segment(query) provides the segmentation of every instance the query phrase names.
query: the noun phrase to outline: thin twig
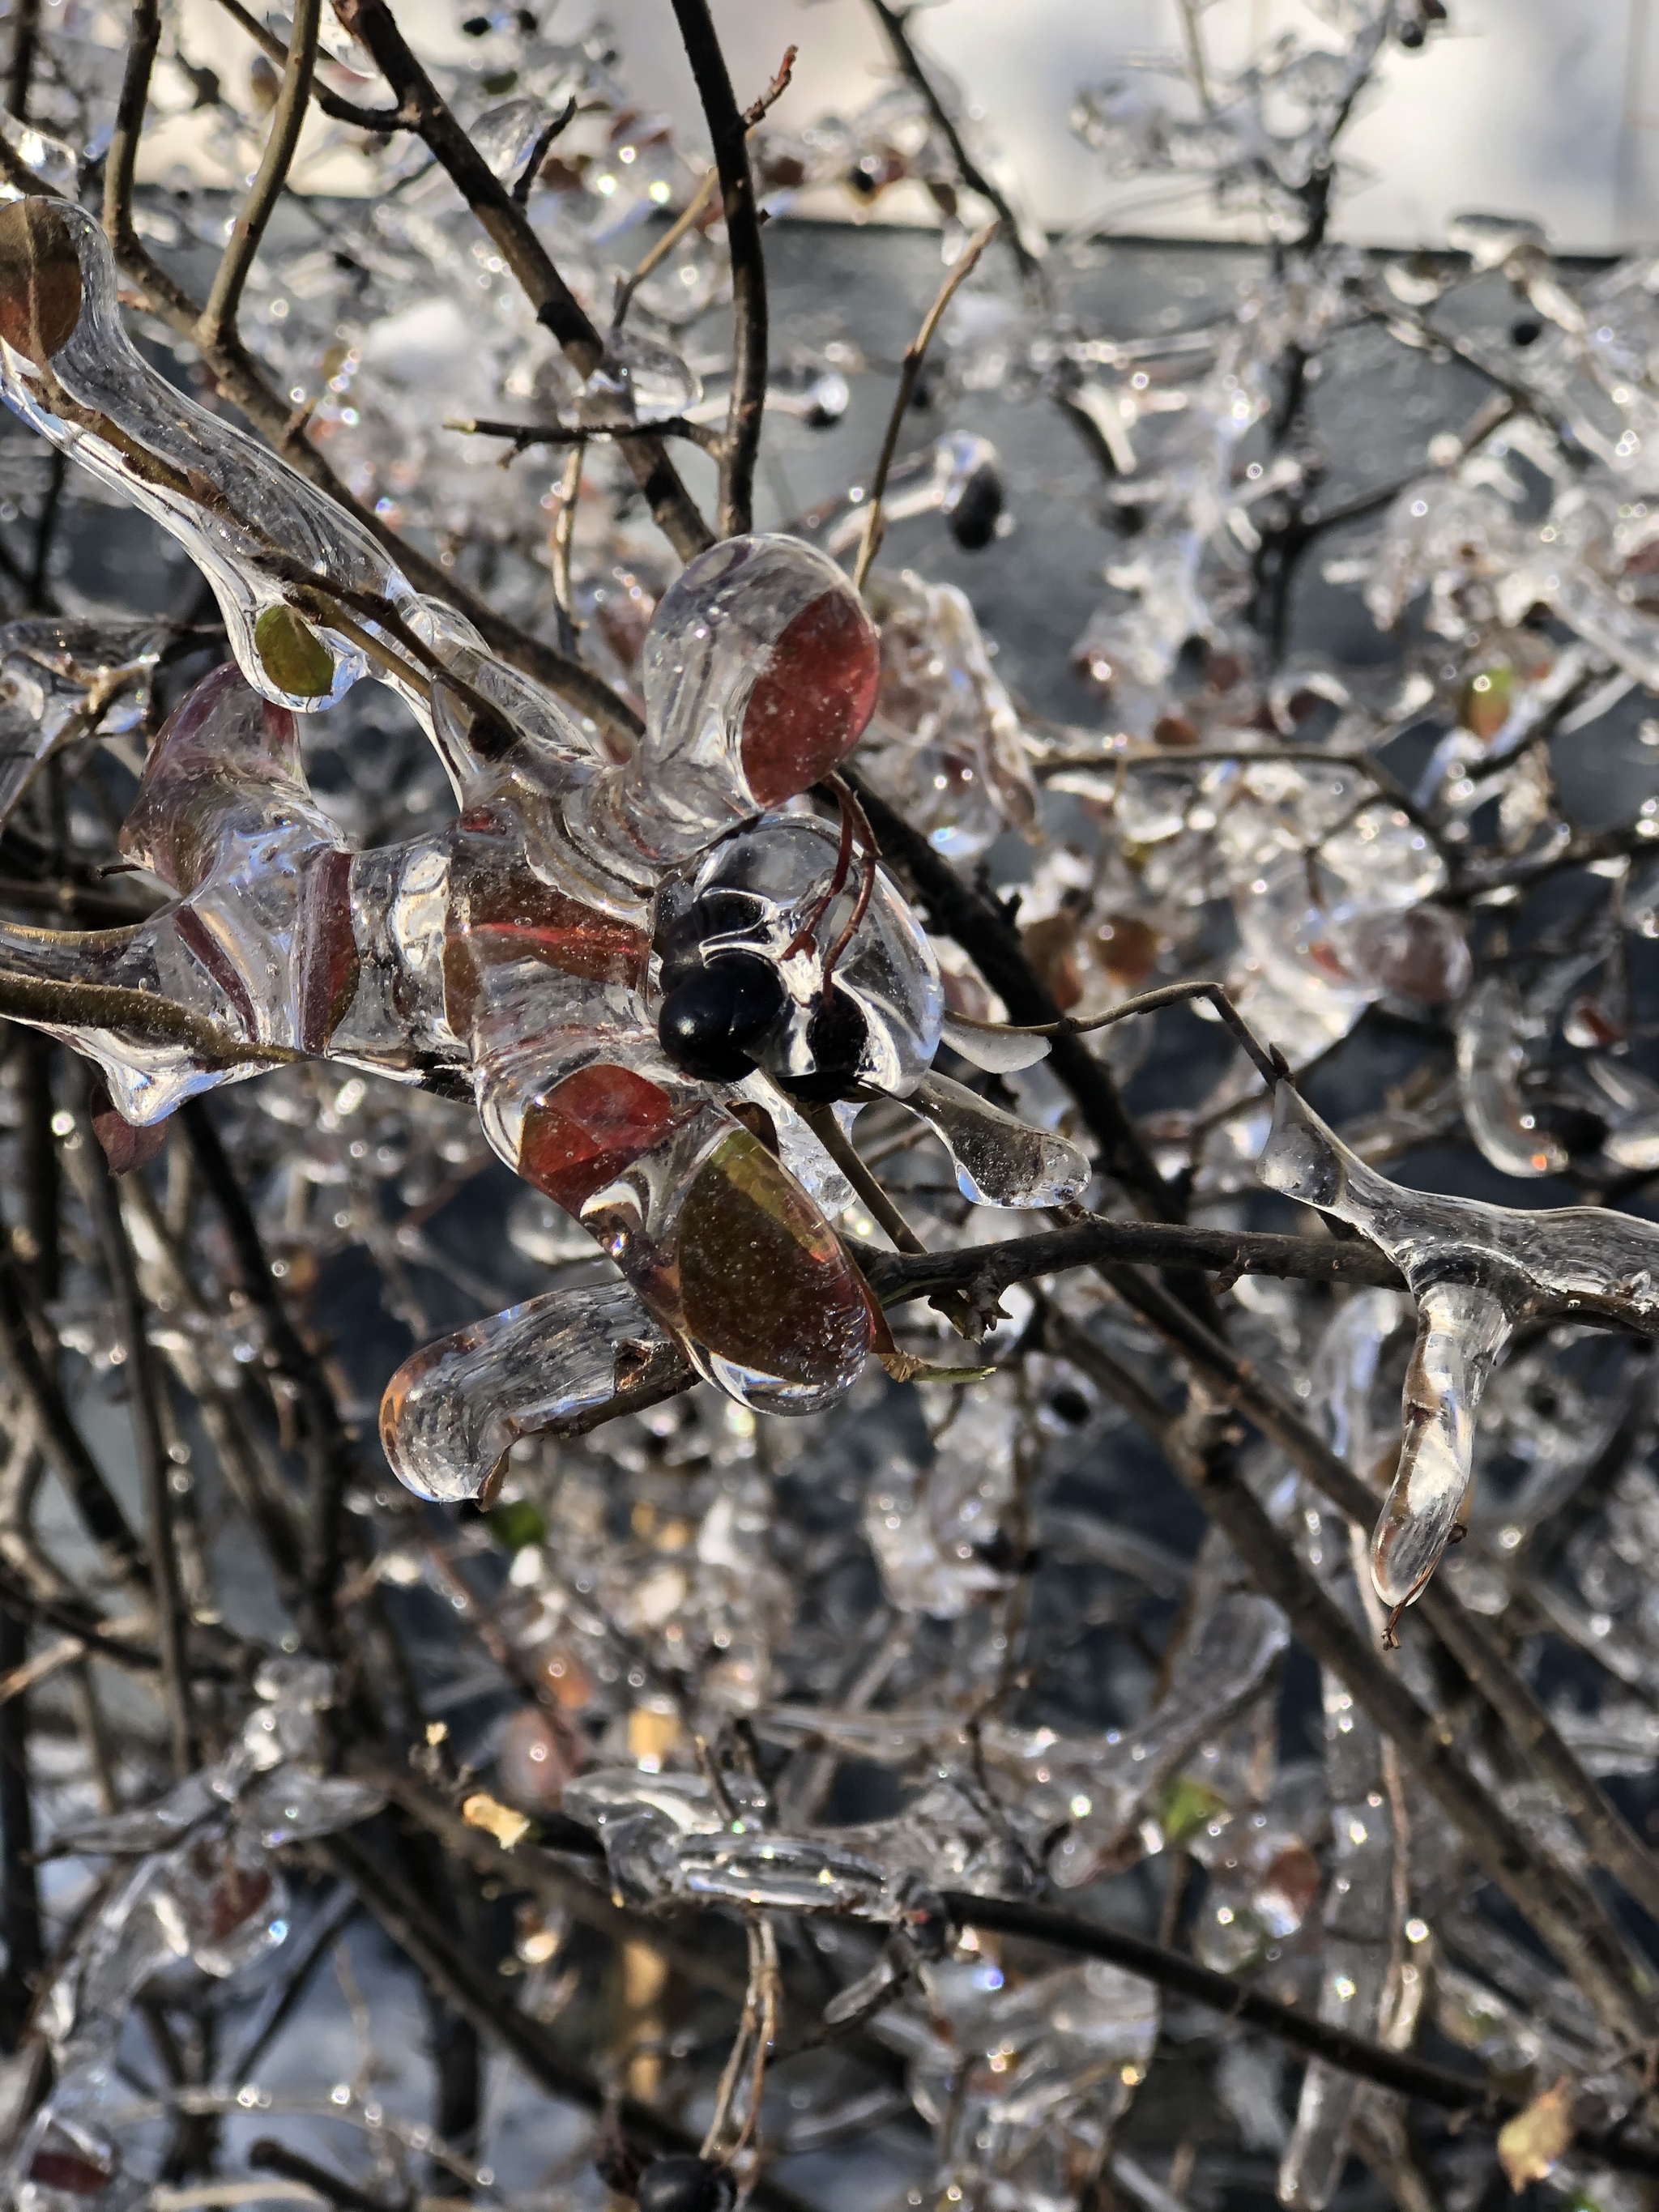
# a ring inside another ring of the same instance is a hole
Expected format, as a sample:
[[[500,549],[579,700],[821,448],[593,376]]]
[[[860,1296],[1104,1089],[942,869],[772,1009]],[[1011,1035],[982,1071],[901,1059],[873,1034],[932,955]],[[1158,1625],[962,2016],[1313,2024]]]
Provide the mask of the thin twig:
[[[113,1301],[142,1489],[161,1676],[174,1778],[183,1779],[197,1763],[197,1730],[191,1700],[188,1655],[188,1617],[174,1532],[172,1473],[160,1404],[161,1381],[148,1337],[146,1309],[115,1182],[84,1112],[76,1115],[85,1170],[83,1194],[92,1212]]]
[[[34,1860],[35,1839],[28,1748],[28,1699],[20,1692],[0,1705],[0,1929],[6,1946],[5,1966],[0,1973],[0,2039],[9,2051],[17,2050],[46,1960]],[[0,1677],[9,1677],[27,1665],[27,1624],[24,1614],[0,1603]]]
[[[726,434],[720,455],[719,530],[721,537],[745,534],[752,525],[753,483],[767,393],[769,323],[765,266],[744,116],[739,109],[706,0],[672,0],[709,132],[720,186],[732,286],[734,326],[733,361]]]
[[[926,1256],[926,1248],[874,1176],[870,1172],[836,1119],[833,1108],[827,1105],[801,1109],[809,1127],[872,1217],[901,1254]]]
[[[942,283],[915,338],[905,347],[897,387],[869,490],[862,538],[854,571],[854,587],[862,592],[884,533],[882,503],[900,431],[929,346],[952,296],[971,271],[1003,219],[1000,215],[970,240]]]
[[[681,213],[641,258],[627,279],[618,287],[612,314],[612,334],[621,328],[639,286],[660,265],[685,235],[696,228],[711,204],[720,180],[718,167],[708,170]],[[764,94],[744,112],[744,130],[751,133],[789,85],[798,50],[793,46],[787,50],[780,69]]]
[[[968,152],[958,129],[928,75],[908,35],[908,10],[889,7],[884,0],[869,0],[872,9],[881,26],[902,76],[921,95],[935,125],[945,142],[962,183],[993,207],[1004,228],[1004,238],[1016,258],[1023,277],[1046,289],[1046,275],[1040,262],[1026,246],[1016,216],[1005,194],[987,177]]]
[[[1080,1018],[1066,1015],[1053,1022],[1027,1024],[1004,1024],[958,1018],[967,1027],[997,1033],[1060,1038],[1090,1034],[1132,1017],[1200,999],[1207,1000],[1261,1075],[1271,1091],[1289,1073],[1288,1065],[1274,1048],[1263,1045],[1243,1018],[1223,985],[1212,980],[1194,980],[1164,986],[1129,998],[1101,1014]]]
[[[718,457],[725,441],[710,426],[694,422],[681,416],[643,423],[607,423],[590,425],[520,424],[494,418],[446,418],[442,428],[456,434],[508,439],[515,454],[538,447],[585,446],[591,442],[635,441],[643,438],[681,437]]]
[[[5,103],[8,112],[20,121],[27,121],[39,28],[40,0],[16,0],[12,18],[12,35],[8,65]]]
[[[27,1308],[11,1255],[0,1251],[0,1356],[31,1409],[40,1444],[88,1535],[98,1547],[117,1584],[148,1604],[151,1585],[143,1547],[75,1424],[55,1373],[47,1365],[32,1334]]]
[[[572,566],[576,517],[585,459],[585,447],[578,443],[567,453],[558,494],[559,501],[550,535],[551,577],[555,599],[564,629],[564,642],[574,645],[580,629],[575,613]]]
[[[273,1275],[253,1211],[204,1101],[187,1102],[179,1117],[205,1185],[226,1226],[244,1293],[262,1315],[276,1372],[286,1378],[295,1393],[310,1471],[304,1547],[304,1589],[313,1647],[326,1653],[336,1647],[336,1594],[340,1577],[345,1495],[357,1467],[357,1455],[318,1358],[308,1349],[288,1313]]]
[[[603,337],[560,275],[535,228],[462,128],[404,39],[385,0],[336,0],[342,25],[367,47],[395,94],[399,106],[416,118],[414,126],[458,190],[518,282],[538,321],[552,334],[584,380],[596,372],[605,356]],[[622,448],[657,522],[682,558],[689,560],[713,542],[712,535],[658,438],[625,441]]]
[[[266,227],[284,188],[303,125],[315,62],[321,0],[294,0],[294,35],[260,165],[246,198],[234,222],[198,325],[198,342],[205,353],[222,347],[235,337],[241,295]]]

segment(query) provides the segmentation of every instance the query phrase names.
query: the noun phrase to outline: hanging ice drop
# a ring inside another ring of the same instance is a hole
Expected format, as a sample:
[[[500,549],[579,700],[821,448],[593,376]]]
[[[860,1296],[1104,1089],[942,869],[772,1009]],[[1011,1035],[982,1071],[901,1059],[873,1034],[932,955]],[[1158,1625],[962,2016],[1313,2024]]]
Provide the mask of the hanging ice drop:
[[[1407,1189],[1364,1165],[1285,1081],[1276,1087],[1273,1127],[1257,1170],[1265,1185],[1352,1224],[1399,1265],[1417,1303],[1419,1334],[1403,1395],[1401,1458],[1371,1545],[1371,1575],[1379,1596],[1396,1611],[1417,1597],[1460,1527],[1471,1477],[1474,1418],[1486,1382],[1516,1323],[1594,1312],[1652,1330],[1659,1321],[1659,1226],[1608,1209],[1574,1208],[1525,1212]]]

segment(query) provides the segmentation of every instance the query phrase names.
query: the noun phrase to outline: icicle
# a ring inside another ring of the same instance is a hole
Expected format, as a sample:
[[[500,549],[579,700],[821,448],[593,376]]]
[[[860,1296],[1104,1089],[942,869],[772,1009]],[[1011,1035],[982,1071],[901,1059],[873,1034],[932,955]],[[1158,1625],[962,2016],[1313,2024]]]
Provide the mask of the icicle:
[[[380,1440],[394,1474],[415,1494],[445,1503],[487,1493],[516,1437],[531,1435],[574,1412],[609,1403],[629,1359],[640,1364],[666,1341],[629,1288],[617,1284],[597,1289],[556,1291],[474,1323],[425,1346],[404,1364],[386,1387],[380,1409]]]
[[[1012,1208],[1052,1207],[1076,1200],[1088,1185],[1092,1172],[1087,1157],[1068,1141],[1018,1121],[944,1077],[929,1073],[904,1097],[902,1103],[936,1131],[952,1158],[962,1194],[978,1203]]]
[[[1659,1227],[1607,1209],[1573,1208],[1530,1212],[1405,1189],[1364,1165],[1285,1083],[1276,1091],[1273,1126],[1258,1169],[1266,1185],[1357,1227],[1401,1267],[1418,1304],[1419,1338],[1405,1389],[1401,1461],[1373,1543],[1372,1571],[1378,1595],[1397,1609],[1419,1594],[1460,1522],[1470,1480],[1474,1414],[1486,1382],[1516,1322],[1595,1311],[1612,1319],[1659,1321]]]
[[[1504,1173],[1525,1179],[1561,1172],[1568,1164],[1566,1152],[1555,1139],[1540,1127],[1522,1098],[1518,1080],[1524,1063],[1522,1010],[1512,988],[1500,977],[1489,977],[1471,995],[1456,1024],[1456,1044],[1459,1089],[1468,1130],[1486,1158]]]

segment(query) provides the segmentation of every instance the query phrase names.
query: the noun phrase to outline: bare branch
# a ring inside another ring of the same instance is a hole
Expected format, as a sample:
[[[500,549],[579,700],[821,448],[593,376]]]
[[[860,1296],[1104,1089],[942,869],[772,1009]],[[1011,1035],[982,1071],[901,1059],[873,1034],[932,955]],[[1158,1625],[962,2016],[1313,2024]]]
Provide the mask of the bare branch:
[[[205,355],[234,339],[242,292],[266,227],[284,188],[303,125],[314,69],[321,0],[294,0],[294,34],[260,166],[246,198],[236,218],[198,325],[198,339]]]
[[[922,98],[933,123],[945,142],[962,183],[989,204],[999,216],[1005,239],[1025,280],[1046,289],[1046,273],[1023,239],[1017,217],[1006,198],[983,173],[968,152],[958,129],[930,78],[909,36],[908,9],[890,7],[884,0],[870,0],[870,4],[885,35],[901,73]]]
[[[930,344],[951,298],[973,269],[1003,219],[1000,216],[971,240],[945,277],[915,337],[905,348],[898,384],[869,492],[863,533],[854,573],[854,587],[862,592],[883,536],[882,503],[901,428],[915,392],[917,379]]]
[[[726,537],[748,532],[752,524],[753,478],[762,430],[768,375],[768,301],[759,216],[748,151],[746,118],[739,110],[706,0],[673,0],[675,13],[711,137],[722,198],[733,291],[734,356],[726,436],[720,458],[720,531]]]

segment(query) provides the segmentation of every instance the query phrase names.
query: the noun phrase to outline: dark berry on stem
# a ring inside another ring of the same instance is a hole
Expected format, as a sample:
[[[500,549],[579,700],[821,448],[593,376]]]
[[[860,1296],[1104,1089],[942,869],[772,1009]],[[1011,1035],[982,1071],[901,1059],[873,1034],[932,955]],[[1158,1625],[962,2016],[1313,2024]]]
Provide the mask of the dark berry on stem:
[[[700,2157],[686,2154],[658,2159],[643,2169],[635,2192],[640,2212],[724,2212],[732,2197],[728,2172]]]
[[[659,1017],[659,1038],[666,1056],[686,1073],[704,1081],[738,1081],[753,1069],[752,1048],[783,1011],[786,995],[781,977],[767,962],[755,954],[731,953],[690,970],[668,993]]]

